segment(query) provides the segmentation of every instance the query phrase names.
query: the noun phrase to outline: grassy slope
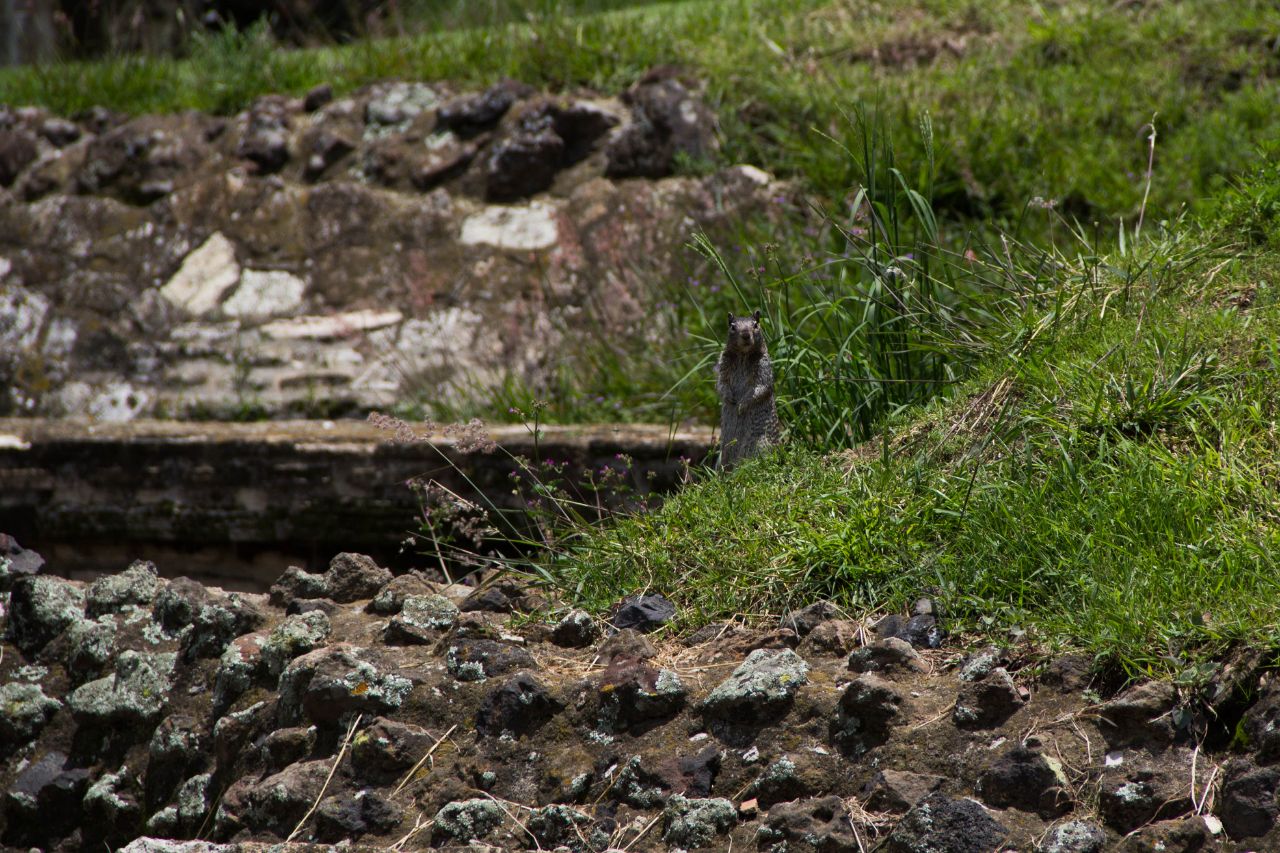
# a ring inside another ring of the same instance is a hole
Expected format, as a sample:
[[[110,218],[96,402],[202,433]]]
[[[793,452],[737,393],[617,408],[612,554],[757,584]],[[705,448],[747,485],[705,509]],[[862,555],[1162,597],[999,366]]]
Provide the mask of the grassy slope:
[[[587,601],[603,607],[627,590],[657,589],[679,601],[692,623],[739,614],[774,613],[827,596],[853,608],[900,608],[927,591],[938,596],[956,627],[998,640],[1017,628],[1048,646],[1082,648],[1133,673],[1176,674],[1238,642],[1276,648],[1280,638],[1278,414],[1280,410],[1280,294],[1265,282],[1280,264],[1274,248],[1226,264],[1216,258],[1238,252],[1238,246],[1194,260],[1186,247],[1204,238],[1193,233],[1183,245],[1146,249],[1158,262],[1148,270],[1113,255],[1092,287],[1071,274],[1062,277],[1062,293],[1080,298],[1044,301],[954,399],[911,410],[856,452],[832,455],[797,449],[689,487],[656,513],[590,532],[545,569]],[[1249,198],[1276,196],[1271,184]]]

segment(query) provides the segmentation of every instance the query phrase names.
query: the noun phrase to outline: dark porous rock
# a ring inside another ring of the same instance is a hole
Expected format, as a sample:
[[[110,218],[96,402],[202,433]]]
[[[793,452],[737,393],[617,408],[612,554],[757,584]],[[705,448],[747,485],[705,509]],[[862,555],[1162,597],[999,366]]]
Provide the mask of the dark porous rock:
[[[129,738],[128,742],[149,738],[168,705],[177,655],[173,653],[142,653],[125,650],[116,660],[114,674],[87,683],[75,689],[67,698],[67,703],[78,725],[113,737]]]
[[[304,178],[313,181],[319,179],[329,168],[356,149],[355,143],[345,136],[325,128],[319,128],[308,134],[303,143],[306,159],[304,167]]]
[[[470,612],[512,613],[515,609],[512,600],[503,585],[493,585],[479,589],[469,595],[459,606],[459,611]]]
[[[190,630],[182,635],[182,653],[184,661],[191,662],[200,658],[221,656],[233,639],[257,629],[265,620],[265,616],[256,604],[236,593],[212,599],[197,610],[190,625]]]
[[[904,697],[892,684],[873,674],[863,674],[854,679],[846,688],[840,698],[836,718],[832,724],[832,738],[843,750],[857,756],[886,742],[892,730],[901,719]]]
[[[687,690],[677,675],[670,670],[658,669],[644,662],[628,658],[621,658],[611,663],[600,678],[599,687],[602,723],[620,724],[624,727],[672,717],[683,708],[687,695]]]
[[[1184,818],[1156,823],[1142,827],[1122,840],[1116,847],[1118,853],[1195,853],[1204,849],[1212,836],[1203,818],[1198,816],[1189,816]]]
[[[446,666],[449,672],[460,681],[477,681],[510,673],[520,669],[534,668],[535,662],[527,650],[509,643],[482,639],[462,639],[450,645],[446,652]]]
[[[1012,808],[1038,814],[1046,820],[1061,815],[1072,809],[1072,798],[1061,769],[1055,762],[1036,751],[1020,745],[1009,749],[995,759],[980,776],[977,783],[977,793],[984,803],[997,808]]]
[[[90,141],[83,165],[75,179],[76,191],[93,195],[111,195],[129,204],[148,205],[178,189],[181,182],[190,182],[216,155],[205,140],[202,130],[208,128],[213,120],[204,116],[188,114],[169,116],[142,116],[111,129]]]
[[[550,637],[552,643],[559,646],[569,648],[582,648],[590,645],[600,637],[601,630],[598,624],[588,612],[581,610],[572,610],[557,623]]]
[[[458,621],[459,608],[440,594],[412,595],[405,597],[400,610],[389,622],[384,633],[385,641],[390,644],[427,644],[435,642],[443,632],[450,630]]]
[[[965,659],[958,674],[959,679],[963,682],[974,682],[986,677],[993,669],[1005,665],[1008,661],[999,649],[989,646],[969,654]]]
[[[107,846],[117,847],[122,843],[135,837],[141,829],[142,811],[139,801],[140,795],[134,775],[125,767],[114,773],[105,773],[89,786],[83,799],[86,822],[86,833],[90,838],[102,839]]]
[[[63,148],[80,139],[83,131],[73,122],[56,117],[52,117],[45,120],[40,127],[40,135],[56,147]]]
[[[308,757],[315,747],[317,740],[317,730],[315,726],[302,727],[281,728],[269,733],[262,742],[262,751],[264,762],[269,772],[277,772],[289,765]]]
[[[246,808],[241,818],[245,826],[255,832],[272,832],[284,839],[301,820],[320,795],[332,765],[332,760],[316,760],[293,764],[278,773],[268,776],[248,790],[245,800]]]
[[[437,812],[434,821],[434,832],[444,837],[464,844],[471,841],[484,838],[504,823],[505,813],[498,803],[490,799],[475,798],[448,803]]]
[[[761,649],[754,652],[724,681],[714,688],[702,704],[704,715],[736,723],[751,723],[764,721],[781,715],[790,708],[797,690],[808,682],[808,664],[792,650]]]
[[[591,823],[591,818],[586,814],[568,805],[554,804],[534,810],[525,821],[525,828],[541,847],[548,849],[579,840],[579,829]]]
[[[261,667],[268,686],[273,687],[289,662],[300,655],[310,652],[324,645],[331,634],[331,624],[327,615],[319,610],[288,616],[268,633],[261,647]]]
[[[483,92],[459,97],[441,107],[437,115],[437,127],[442,130],[448,130],[463,138],[469,138],[494,127],[517,101],[532,94],[534,90],[527,85],[511,80],[502,80]]]
[[[371,716],[399,708],[412,689],[412,682],[408,679],[383,669],[365,658],[365,651],[351,646],[339,645],[313,651],[296,659],[287,666],[280,678],[278,715],[280,724],[295,725],[305,718],[320,726],[337,724],[356,714]]]
[[[1150,822],[1171,818],[1189,812],[1192,808],[1187,781],[1190,777],[1190,761],[1185,768],[1171,764],[1156,767],[1136,766],[1124,772],[1124,767],[1111,768],[1102,777],[1098,798],[1098,807],[1105,824],[1119,833],[1126,834]]]
[[[48,721],[62,706],[61,702],[45,695],[40,685],[22,682],[11,682],[0,686],[0,757],[18,747],[24,746],[35,739]]]
[[[936,616],[927,613],[912,616],[904,620],[901,616],[895,615],[885,616],[875,627],[877,635],[882,639],[894,637],[904,640],[916,648],[936,649],[940,647],[946,635],[939,624]]]
[[[488,692],[482,701],[476,717],[476,731],[483,735],[495,736],[507,733],[518,736],[526,736],[535,731],[563,709],[563,704],[556,700],[530,672],[517,672],[502,684]]]
[[[438,594],[438,586],[420,571],[411,571],[395,577],[379,590],[370,602],[367,608],[369,612],[387,616],[400,612],[405,600],[409,596],[426,596]]]
[[[0,186],[9,187],[27,167],[37,159],[39,152],[38,142],[33,134],[25,130],[0,130]]]
[[[770,808],[757,833],[758,840],[764,845],[771,845],[768,849],[784,849],[790,853],[826,853],[830,851],[852,851],[860,849],[845,802],[838,795],[812,799],[801,799],[777,804]]]
[[[176,829],[183,837],[195,837],[199,835],[216,802],[216,796],[219,792],[212,774],[202,772],[183,782],[176,795]]]
[[[280,170],[289,160],[289,122],[287,111],[276,97],[268,96],[260,99],[250,110],[246,130],[239,142],[236,152],[237,156],[251,161],[260,174],[269,174]]]
[[[37,846],[47,849],[53,848],[56,841],[66,836],[82,822],[84,796],[91,774],[87,768],[67,768],[68,758],[63,752],[51,751],[28,765],[17,774],[4,798],[5,827],[0,842],[7,845]]]
[[[968,729],[981,729],[994,727],[1001,724],[1026,703],[1026,699],[1006,669],[998,666],[978,681],[962,683],[951,718],[958,727]]]
[[[145,802],[147,811],[152,812],[171,799],[178,786],[193,773],[202,768],[205,761],[204,744],[195,720],[185,715],[172,715],[165,718],[155,729],[149,742],[145,781]]]
[[[436,742],[424,728],[380,717],[375,719],[368,727],[357,734],[352,743],[352,767],[358,779],[374,784],[390,783],[415,765]]]
[[[564,140],[565,146],[561,166],[566,167],[577,163],[589,156],[603,136],[619,123],[618,117],[606,110],[588,102],[555,103],[549,109],[556,133]]]
[[[612,138],[606,150],[607,157],[606,176],[613,178],[641,177],[658,178],[670,175],[677,153],[696,159],[707,156],[714,149],[714,118],[698,96],[675,76],[659,71],[648,75],[626,93],[624,99],[632,108],[633,122]]]
[[[805,636],[798,649],[803,656],[823,656],[838,657],[848,654],[859,644],[859,624],[851,620],[838,619],[821,622]]]
[[[93,582],[85,591],[85,612],[90,619],[105,614],[118,612],[130,605],[139,606],[149,606],[157,594],[160,584],[157,570],[154,564],[144,561],[135,561],[121,573],[102,577]]]
[[[790,628],[800,637],[805,637],[822,623],[839,618],[843,613],[836,605],[827,601],[818,601],[786,615],[781,620],[782,627]]]
[[[663,811],[663,841],[684,849],[710,846],[716,837],[727,832],[737,824],[737,810],[733,803],[727,799],[711,798],[688,799],[676,793],[670,797]]]
[[[610,796],[634,808],[644,810],[659,808],[665,804],[673,788],[673,781],[663,774],[644,766],[643,759],[638,755],[634,755],[622,765],[609,791]]]
[[[889,637],[852,651],[849,656],[847,666],[852,672],[867,673],[888,673],[905,670],[920,672],[927,670],[927,666],[920,656],[909,643],[896,637]]]
[[[761,807],[768,809],[777,803],[813,797],[828,793],[841,771],[834,757],[805,751],[783,756],[771,763],[751,786],[750,791]]]
[[[29,656],[36,654],[50,641],[75,622],[83,619],[84,596],[82,591],[67,581],[46,575],[28,575],[16,579],[10,592],[7,636],[20,651]]]
[[[202,584],[188,577],[178,577],[168,582],[157,594],[153,606],[153,617],[166,632],[177,633],[191,626],[200,610],[210,601],[210,593]]]
[[[285,609],[287,615],[305,615],[311,613],[320,613],[332,618],[343,608],[332,600],[324,598],[319,599],[296,599],[288,604]]]
[[[610,623],[616,630],[632,629],[645,633],[653,631],[670,621],[676,614],[676,606],[664,596],[657,593],[645,593],[624,598],[616,607],[610,619]]]
[[[901,771],[887,768],[877,772],[861,791],[861,802],[868,811],[884,813],[903,814],[915,806],[920,800],[939,789],[946,780],[939,776]]]
[[[632,629],[624,629],[611,636],[602,643],[598,651],[598,655],[601,661],[608,665],[620,660],[648,660],[657,656],[657,649],[640,633]]]
[[[550,188],[561,165],[565,150],[565,141],[556,133],[552,117],[541,111],[524,117],[511,134],[493,144],[485,164],[486,199],[493,202],[509,202],[521,199]]]
[[[1089,687],[1093,680],[1094,662],[1093,658],[1087,655],[1071,653],[1062,655],[1050,661],[1041,679],[1042,684],[1058,689],[1062,693],[1078,692]]]
[[[401,808],[382,796],[372,791],[361,791],[354,793],[345,793],[327,797],[319,803],[315,813],[315,838],[322,843],[333,843],[348,839],[357,839],[367,833],[381,834],[391,831],[400,823],[403,813]]]
[[[75,685],[103,676],[117,653],[117,620],[111,616],[102,616],[95,620],[80,620],[73,623],[65,632],[67,671]]]
[[[951,799],[936,791],[927,796],[913,807],[894,828],[880,849],[892,853],[985,853],[996,850],[1007,834],[1006,828],[988,813],[981,804],[969,799]]]
[[[452,639],[475,639],[498,640],[504,632],[507,620],[503,615],[479,611],[465,613],[459,612],[456,625],[452,630]]]
[[[307,112],[314,112],[320,109],[332,101],[334,96],[333,90],[331,84],[323,83],[315,86],[306,93],[303,100],[303,109]]]
[[[9,591],[17,578],[24,576],[38,574],[45,564],[44,558],[35,551],[24,548],[11,536],[0,532],[0,592]]]
[[[1173,740],[1175,729],[1171,713],[1177,702],[1177,690],[1171,683],[1154,681],[1134,687],[1105,703],[1099,711],[1099,726],[1110,747],[1116,749],[1131,746],[1166,744]]]
[[[270,731],[272,706],[262,700],[245,708],[222,716],[214,725],[212,733],[213,756],[220,777],[227,777],[240,760],[247,744]]]
[[[1102,853],[1107,840],[1106,831],[1097,824],[1081,820],[1071,820],[1052,827],[1037,849],[1038,853]]]
[[[1235,760],[1228,764],[1223,773],[1224,782],[1220,790],[1217,813],[1227,833],[1236,840],[1261,836],[1269,832],[1276,823],[1280,805],[1277,801],[1277,792],[1280,788],[1280,768],[1272,767],[1259,768],[1246,760]]]
[[[271,585],[269,592],[269,600],[272,605],[284,608],[297,599],[313,599],[329,597],[330,593],[326,575],[310,573],[297,566],[291,566]]]
[[[379,567],[372,559],[365,555],[353,553],[340,553],[332,559],[324,577],[328,593],[327,597],[338,603],[348,603],[360,600],[373,598],[394,577],[388,569]]]
[[[1246,711],[1241,724],[1249,745],[1259,763],[1267,764],[1280,760],[1280,689],[1273,684],[1263,692],[1262,697]]]
[[[231,641],[221,656],[214,677],[212,706],[215,713],[220,713],[230,706],[236,699],[250,688],[263,670],[262,649],[266,640],[266,634],[255,632],[238,637]]]
[[[722,754],[716,746],[710,746],[692,755],[677,755],[673,762],[669,760],[658,769],[668,781],[673,791],[692,797],[704,797],[709,796],[714,786],[715,778],[719,774],[722,761]]]

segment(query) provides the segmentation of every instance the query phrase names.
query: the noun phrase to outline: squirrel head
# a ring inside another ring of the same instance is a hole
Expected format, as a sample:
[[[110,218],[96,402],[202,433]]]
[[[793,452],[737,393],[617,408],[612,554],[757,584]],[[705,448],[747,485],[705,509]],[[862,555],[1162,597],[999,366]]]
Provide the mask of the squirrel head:
[[[763,335],[760,323],[761,312],[757,310],[751,316],[735,317],[731,311],[728,315],[728,336],[727,347],[732,350],[740,352],[750,352],[761,348],[763,344]]]

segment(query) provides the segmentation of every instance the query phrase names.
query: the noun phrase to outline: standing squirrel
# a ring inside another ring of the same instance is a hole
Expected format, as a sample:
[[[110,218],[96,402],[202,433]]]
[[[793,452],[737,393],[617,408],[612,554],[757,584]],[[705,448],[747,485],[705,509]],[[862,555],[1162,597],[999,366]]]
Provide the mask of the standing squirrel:
[[[781,437],[781,424],[776,411],[774,392],[774,375],[760,323],[760,310],[751,316],[737,318],[729,312],[727,342],[716,366],[716,387],[722,403],[720,469],[729,470],[739,461],[754,455],[763,448],[778,442]]]

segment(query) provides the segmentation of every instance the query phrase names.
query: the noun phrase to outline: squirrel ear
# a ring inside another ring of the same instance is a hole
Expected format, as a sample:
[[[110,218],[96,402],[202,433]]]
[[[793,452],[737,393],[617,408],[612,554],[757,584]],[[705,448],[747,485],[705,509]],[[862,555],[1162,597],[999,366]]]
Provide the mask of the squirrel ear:
[[[752,315],[755,322],[758,326],[760,320],[761,312],[758,308]]]
[[[732,327],[734,320],[734,316],[731,310],[728,312],[728,326]]]

